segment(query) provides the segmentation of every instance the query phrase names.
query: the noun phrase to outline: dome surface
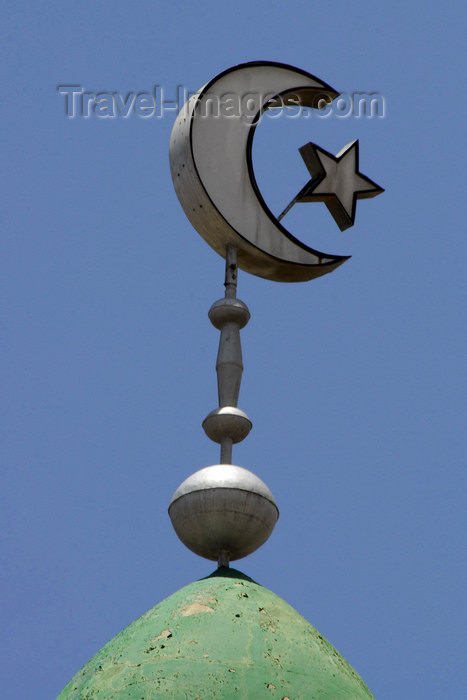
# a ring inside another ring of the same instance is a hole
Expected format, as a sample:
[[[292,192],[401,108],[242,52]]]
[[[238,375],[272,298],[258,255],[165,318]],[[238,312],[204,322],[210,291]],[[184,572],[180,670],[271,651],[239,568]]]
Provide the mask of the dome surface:
[[[150,700],[166,697],[176,700],[258,700],[262,698],[274,700],[358,700],[374,697],[358,675],[329,642],[309,623],[282,599],[234,569],[221,568],[207,578],[191,583],[152,608],[111,640],[80,670],[60,694],[57,700],[119,699]]]

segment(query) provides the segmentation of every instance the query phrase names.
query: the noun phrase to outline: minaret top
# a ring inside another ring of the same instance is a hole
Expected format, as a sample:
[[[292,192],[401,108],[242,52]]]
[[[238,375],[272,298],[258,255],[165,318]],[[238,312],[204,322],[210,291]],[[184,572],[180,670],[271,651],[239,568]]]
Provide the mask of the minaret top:
[[[216,365],[218,384],[219,407],[210,412],[203,422],[203,427],[208,437],[220,445],[220,464],[207,467],[193,474],[184,481],[175,492],[169,507],[170,518],[178,536],[189,549],[206,558],[217,560],[219,566],[228,566],[229,562],[243,557],[253,552],[267,540],[275,525],[279,514],[274,498],[266,484],[249,470],[232,464],[232,445],[241,441],[249,434],[252,424],[246,413],[237,407],[243,370],[240,331],[250,319],[250,313],[246,305],[236,297],[238,268],[236,248],[229,243],[226,251],[225,296],[214,303],[209,311],[209,317],[213,325],[221,332]]]
[[[175,120],[170,143],[170,165],[175,190],[188,219],[210,246],[226,260],[225,296],[213,304],[209,312],[210,321],[221,333],[216,364],[219,404],[204,420],[203,427],[209,438],[220,445],[220,463],[189,477],[175,494],[169,508],[170,517],[180,539],[193,551],[223,563],[253,551],[267,539],[278,517],[277,507],[271,495],[245,489],[241,474],[228,466],[232,464],[232,446],[246,437],[252,428],[251,419],[237,406],[243,369],[240,334],[250,317],[247,306],[236,297],[238,268],[272,281],[295,282],[311,280],[334,270],[347,260],[347,256],[328,254],[309,247],[285,228],[282,221],[296,202],[324,202],[341,231],[354,224],[357,199],[373,197],[384,190],[360,172],[358,142],[354,141],[335,156],[311,142],[298,149],[312,178],[277,218],[267,206],[254,176],[252,153],[255,130],[263,114],[269,110],[282,110],[287,107],[323,110],[339,95],[332,87],[308,72],[277,62],[258,61],[235,66],[216,76],[188,100]],[[264,513],[256,502],[264,498]]]

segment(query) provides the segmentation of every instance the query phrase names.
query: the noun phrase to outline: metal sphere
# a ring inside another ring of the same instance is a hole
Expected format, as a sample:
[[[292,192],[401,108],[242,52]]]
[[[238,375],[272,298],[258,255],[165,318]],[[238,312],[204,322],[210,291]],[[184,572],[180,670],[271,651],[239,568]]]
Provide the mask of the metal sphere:
[[[269,537],[278,519],[279,512],[273,496],[264,482],[251,472],[239,466],[222,464],[210,466],[198,471],[185,480],[174,493],[169,508],[169,514],[176,533],[182,542],[195,553],[210,560],[219,560],[222,556],[234,561],[246,556],[261,546]]]
[[[208,313],[209,318],[214,326],[220,331],[225,323],[235,323],[241,329],[247,324],[250,318],[250,313],[246,304],[239,299],[235,298],[221,298],[212,305]]]
[[[252,424],[246,413],[236,407],[226,406],[213,410],[205,419],[202,425],[205,432],[208,437],[215,442],[220,443],[227,437],[231,439],[233,444],[235,444],[245,439],[252,428]]]

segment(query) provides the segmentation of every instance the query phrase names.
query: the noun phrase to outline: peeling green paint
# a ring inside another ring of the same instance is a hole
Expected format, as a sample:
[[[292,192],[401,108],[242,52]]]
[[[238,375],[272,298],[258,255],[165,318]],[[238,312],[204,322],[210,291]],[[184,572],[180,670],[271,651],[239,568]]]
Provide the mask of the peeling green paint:
[[[190,584],[155,606],[116,636],[81,669],[60,694],[57,700],[129,699],[136,700],[154,700],[165,695],[176,700],[242,700],[266,698],[273,700],[358,700],[374,697],[358,675],[329,642],[287,603],[240,572],[230,569],[220,569],[209,577]]]

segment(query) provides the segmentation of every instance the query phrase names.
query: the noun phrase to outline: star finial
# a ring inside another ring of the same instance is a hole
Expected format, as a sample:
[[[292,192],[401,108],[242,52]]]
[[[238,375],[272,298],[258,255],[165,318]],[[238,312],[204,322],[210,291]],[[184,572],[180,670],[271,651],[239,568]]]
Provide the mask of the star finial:
[[[311,142],[301,147],[299,151],[311,175],[311,179],[278,218],[279,221],[296,202],[307,202],[320,201],[325,203],[341,231],[354,225],[357,199],[373,197],[385,191],[381,187],[364,175],[359,172],[359,147],[357,139],[346,146],[335,156]]]

